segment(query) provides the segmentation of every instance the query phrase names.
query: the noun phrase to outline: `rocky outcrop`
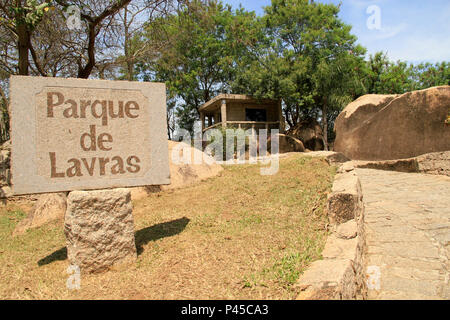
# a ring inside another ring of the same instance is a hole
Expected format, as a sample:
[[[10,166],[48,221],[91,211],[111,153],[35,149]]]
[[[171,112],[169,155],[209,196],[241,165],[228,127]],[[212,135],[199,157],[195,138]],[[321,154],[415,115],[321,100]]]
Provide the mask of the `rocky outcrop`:
[[[134,225],[132,212],[131,195],[129,189],[112,189],[110,190],[86,191],[74,191],[69,193],[66,213],[64,230],[67,241],[67,252],[70,265],[78,266],[82,272],[90,273],[103,271],[115,265],[123,264],[128,262],[135,261],[137,257],[134,233]]]
[[[324,158],[327,162],[328,164],[333,165],[339,165],[348,161],[350,160],[341,153],[339,153],[332,151],[315,151],[313,152],[308,152],[304,153],[304,156],[308,157],[319,158]]]
[[[389,160],[415,157],[423,154],[450,150],[450,126],[445,123],[449,112],[450,104],[450,86],[442,86],[407,93],[402,95],[366,95],[349,104],[338,117],[335,122],[336,140],[334,146],[334,150],[342,153],[353,160]]]
[[[223,167],[219,164],[215,163],[213,159],[201,151],[186,144],[172,141],[168,141],[169,153],[169,164],[171,179],[170,185],[156,186],[139,187],[131,189],[133,201],[146,197],[148,194],[165,190],[168,190],[180,188],[192,185],[202,180],[216,176],[223,171]],[[197,163],[195,153],[201,159],[200,163]],[[182,159],[186,156],[185,161],[177,161],[177,159]]]
[[[302,142],[305,148],[312,151],[317,151],[324,150],[323,132],[322,128],[318,122],[314,119],[305,119],[307,120],[300,121],[297,125],[292,128],[288,130],[287,135],[294,137]]]
[[[361,168],[375,169],[389,171],[393,171],[415,173],[421,173],[450,176],[450,150],[445,152],[441,152],[426,154],[412,158],[395,160],[377,161],[353,161],[351,162],[354,167]]]
[[[10,167],[11,149],[11,145],[10,141],[7,141],[0,146],[0,198],[6,198],[12,196],[11,183],[11,172]]]
[[[450,151],[445,152],[441,152],[426,154],[416,157],[418,172],[421,173],[450,176]]]
[[[63,219],[66,211],[66,199],[67,201],[66,193],[52,193],[48,194],[43,194],[39,196],[38,201],[34,205],[32,209],[24,220],[20,221],[13,232],[13,236],[20,235],[24,233],[29,229],[37,228],[51,221]]]
[[[361,185],[353,167],[342,165],[336,177],[331,194],[328,199],[328,212],[333,234],[328,238],[322,254],[323,260],[314,261],[300,278],[297,284],[301,291],[297,299],[302,300],[342,300],[363,299],[367,298],[367,286],[365,277],[366,267],[366,235],[364,225],[364,206],[362,202],[362,196]]]
[[[282,134],[277,134],[277,136],[279,140],[279,153],[282,154],[293,152],[304,152],[305,148],[302,142],[294,137],[288,135]],[[269,137],[267,144],[267,150],[272,150],[272,146],[271,137]]]

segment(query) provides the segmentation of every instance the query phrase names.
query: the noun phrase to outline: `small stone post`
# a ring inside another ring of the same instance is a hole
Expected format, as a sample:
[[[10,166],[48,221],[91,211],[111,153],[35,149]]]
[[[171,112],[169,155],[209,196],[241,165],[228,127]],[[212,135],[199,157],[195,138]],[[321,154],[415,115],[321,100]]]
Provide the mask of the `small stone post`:
[[[200,112],[200,116],[201,122],[202,134],[205,129],[205,114],[202,112]]]
[[[85,191],[72,191],[68,195],[64,229],[67,241],[67,252],[70,265],[78,266],[82,272],[92,273],[106,270],[114,265],[132,262],[137,259],[134,231],[134,224],[132,212],[131,193],[129,189],[109,189],[105,190]]]
[[[221,117],[222,127],[225,129],[227,126],[227,106],[226,101],[224,98],[221,102]]]

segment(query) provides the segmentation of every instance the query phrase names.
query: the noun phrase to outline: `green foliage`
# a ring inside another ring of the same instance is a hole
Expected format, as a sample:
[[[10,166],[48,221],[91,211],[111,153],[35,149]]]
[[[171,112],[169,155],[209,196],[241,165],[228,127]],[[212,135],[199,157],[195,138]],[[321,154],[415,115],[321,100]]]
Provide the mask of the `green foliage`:
[[[378,51],[375,55],[370,55],[369,59],[366,65],[365,76],[365,82],[367,93],[376,94],[401,94],[409,91],[425,89],[430,87],[450,84],[450,64],[447,62],[438,63],[434,65],[429,63],[424,63],[415,65],[400,61],[394,62],[389,61],[387,55]]]
[[[16,17],[14,21],[11,21],[14,27],[16,27],[21,24],[26,24],[29,29],[34,29],[39,23],[42,19],[46,11],[48,11],[50,7],[50,2],[45,1],[43,2],[35,0],[27,0],[25,4],[26,5],[12,6],[9,7],[10,12]]]
[[[365,81],[367,93],[372,94],[382,93],[385,94],[397,94],[412,90],[411,69],[406,63],[402,62],[393,63],[389,61],[387,55],[381,52],[378,52],[374,55],[370,55],[369,59],[366,65],[365,74]]]
[[[236,74],[234,60],[243,44],[239,44],[232,35],[242,29],[241,21],[248,13],[242,10],[232,12],[231,8],[215,1],[209,1],[205,3],[196,0],[184,7],[176,14],[165,17],[149,25],[142,36],[142,41],[158,44],[164,44],[159,50],[156,60],[152,57],[139,67],[145,71],[145,79],[166,82],[171,96],[178,98],[179,104],[177,111],[180,126],[192,131],[194,123],[198,118],[197,108],[220,92],[229,92],[229,84]]]
[[[450,83],[449,63],[444,62],[433,65],[428,63],[415,66],[401,61],[391,62],[384,53],[377,53],[364,60],[366,50],[356,43],[356,37],[351,34],[351,27],[338,18],[339,6],[304,0],[272,0],[271,5],[265,8],[265,13],[261,18],[241,7],[235,11],[218,1],[195,0],[184,4],[179,11],[149,24],[142,35],[136,38],[135,46],[144,43],[156,49],[137,65],[137,72],[142,79],[166,82],[171,100],[176,102],[175,113],[178,126],[193,131],[194,124],[198,119],[198,107],[219,93],[249,94],[261,98],[282,99],[283,113],[289,126],[294,126],[303,119],[312,118],[322,122],[325,131],[332,137],[334,120],[343,108],[351,101],[366,93],[400,93]]]
[[[415,89],[423,89],[435,86],[450,85],[450,62],[441,62],[433,65],[429,63],[423,63],[416,66],[412,66],[413,78],[415,85]]]
[[[363,57],[365,49],[355,43],[357,38],[350,33],[351,27],[345,24],[338,18],[339,8],[332,4],[315,3],[307,0],[273,0],[271,6],[265,7],[265,14],[258,22],[263,31],[254,47],[249,50],[247,65],[241,63],[238,78],[234,84],[234,90],[243,92],[264,98],[282,99],[284,114],[289,126],[294,126],[303,119],[309,117],[317,119],[321,118],[326,131],[328,129],[327,120],[332,122],[337,114],[336,110],[340,110],[350,101],[363,93],[363,83],[358,79],[364,64]],[[258,55],[250,54],[258,50]]]

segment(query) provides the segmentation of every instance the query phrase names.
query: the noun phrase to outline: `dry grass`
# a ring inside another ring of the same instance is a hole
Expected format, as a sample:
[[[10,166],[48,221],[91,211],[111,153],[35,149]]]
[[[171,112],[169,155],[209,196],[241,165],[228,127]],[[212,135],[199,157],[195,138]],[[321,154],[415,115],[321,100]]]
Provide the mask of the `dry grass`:
[[[221,176],[208,180],[189,188],[158,193],[134,203],[136,239],[139,254],[137,264],[95,275],[82,275],[81,290],[70,291],[66,287],[68,265],[61,222],[52,223],[12,239],[11,234],[16,224],[26,216],[18,205],[8,205],[0,209],[0,299],[292,299],[298,292],[294,285],[298,277],[312,261],[319,259],[327,236],[325,207],[327,194],[331,187],[335,169],[327,165],[324,160],[292,156],[281,160],[280,172],[274,176],[261,176],[257,165],[227,167]]]

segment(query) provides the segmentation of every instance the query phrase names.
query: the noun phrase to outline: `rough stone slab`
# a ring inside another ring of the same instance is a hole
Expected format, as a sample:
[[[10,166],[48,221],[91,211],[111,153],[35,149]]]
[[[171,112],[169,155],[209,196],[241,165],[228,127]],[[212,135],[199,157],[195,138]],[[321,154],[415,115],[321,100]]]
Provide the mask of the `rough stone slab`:
[[[325,159],[330,165],[341,164],[339,163],[344,163],[351,160],[341,153],[332,151],[311,151],[309,152],[305,152],[303,155],[307,157],[320,158],[325,158]]]
[[[338,226],[336,232],[337,237],[341,239],[352,239],[356,237],[358,233],[358,226],[356,221],[355,220],[351,220]]]
[[[343,173],[353,171],[355,169],[354,165],[352,161],[349,161],[345,162],[339,167],[337,172],[339,173]]]
[[[298,296],[297,300],[330,300],[351,299],[355,298],[357,289],[354,281],[355,276],[352,265],[354,263],[349,259],[339,259],[337,260],[323,260],[315,261],[302,276],[297,284],[303,292]]]
[[[41,226],[49,222],[54,220],[63,219],[66,211],[67,205],[66,206],[67,198],[66,193],[51,193],[49,194],[43,194],[39,196],[38,200],[33,207],[28,215],[26,219],[22,220],[16,227],[13,233],[13,237],[24,233],[29,229],[36,228]]]
[[[336,235],[331,235],[328,239],[324,249],[321,255],[326,259],[336,259],[334,258],[343,259],[348,259],[355,260],[356,254],[356,250],[358,243],[358,239],[354,238],[354,239],[347,240],[336,237]]]
[[[351,161],[346,163],[347,167],[363,168],[410,173],[421,173],[450,176],[450,151],[443,152],[429,153],[416,157],[405,159],[378,161]]]
[[[425,154],[418,157],[417,156],[418,171],[429,174],[444,175],[450,176],[450,151],[445,152],[441,152]]]
[[[11,126],[12,156],[11,160],[13,193],[17,195],[66,191],[170,184],[170,177],[168,161],[166,107],[166,87],[162,83],[52,78],[42,77],[12,76],[10,80],[11,108]]]
[[[331,165],[335,165],[343,163],[350,161],[351,160],[342,153],[338,152],[333,152],[333,153],[327,156],[326,158],[327,162]]]
[[[335,178],[332,189],[332,193],[328,197],[328,214],[331,224],[341,224],[354,219],[358,220],[360,217],[363,210],[362,195],[361,185],[357,175],[352,172],[348,172],[346,173],[338,174]]]
[[[333,234],[328,239],[322,254],[324,260],[315,261],[300,278],[296,285],[302,290],[297,299],[300,300],[313,300],[332,299],[341,300],[358,299],[367,297],[367,288],[365,280],[365,273],[366,263],[364,254],[365,246],[364,238],[359,237],[347,240],[338,238]]]
[[[137,257],[134,233],[134,225],[132,212],[131,195],[129,189],[112,189],[110,190],[88,191],[74,191],[69,194],[64,229],[67,241],[67,251],[70,264],[78,266],[82,272],[99,272],[118,264],[135,261]]]

